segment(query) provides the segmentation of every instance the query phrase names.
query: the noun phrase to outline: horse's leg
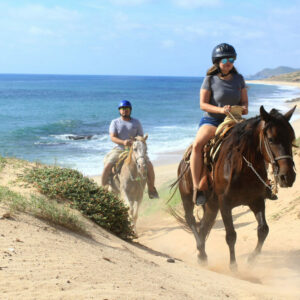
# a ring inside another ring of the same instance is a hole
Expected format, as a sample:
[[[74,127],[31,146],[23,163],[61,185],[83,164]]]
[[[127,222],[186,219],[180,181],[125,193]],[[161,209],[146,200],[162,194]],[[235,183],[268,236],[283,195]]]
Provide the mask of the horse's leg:
[[[214,224],[219,208],[217,204],[217,202],[212,202],[208,201],[208,203],[207,201],[204,208],[203,206],[204,211],[203,216],[200,222],[199,233],[201,241],[203,241],[203,249],[205,252],[205,242],[206,238]]]
[[[136,231],[136,226],[138,215],[138,211],[140,202],[138,201],[132,201],[132,221],[134,228],[135,233]]]
[[[185,213],[185,219],[188,225],[191,229],[193,233],[196,240],[196,245],[199,252],[198,257],[203,264],[207,261],[207,256],[205,252],[205,239],[201,238],[197,230],[197,227],[195,218],[193,213],[194,205],[194,204],[192,200],[192,195],[188,195],[184,194],[186,195],[181,195]]]
[[[265,217],[265,203],[263,199],[258,199],[258,200],[253,203],[253,204],[249,205],[250,208],[253,212],[255,216],[258,223],[257,231],[258,239],[257,245],[253,252],[251,254],[248,259],[249,262],[252,262],[256,256],[260,253],[265,240],[268,234],[269,230]]]
[[[129,207],[129,214],[131,218],[132,221],[133,219],[133,207],[132,202],[134,201],[131,201],[126,190],[126,183],[125,185],[122,181],[121,184],[120,189],[121,197],[123,200],[126,206]]]
[[[217,215],[218,211],[218,207],[215,203],[208,201],[205,206],[204,209],[204,213],[202,218],[200,222],[199,232],[200,244],[200,250],[199,248],[200,253],[204,253],[206,257],[205,246],[205,242],[208,235],[213,225]]]
[[[221,196],[224,199],[220,199],[219,203],[221,203],[221,205],[220,209],[222,217],[226,232],[226,241],[229,247],[230,255],[230,266],[231,270],[235,270],[237,269],[235,253],[235,246],[237,234],[234,228],[232,214],[232,210],[230,206],[226,203],[226,198]]]

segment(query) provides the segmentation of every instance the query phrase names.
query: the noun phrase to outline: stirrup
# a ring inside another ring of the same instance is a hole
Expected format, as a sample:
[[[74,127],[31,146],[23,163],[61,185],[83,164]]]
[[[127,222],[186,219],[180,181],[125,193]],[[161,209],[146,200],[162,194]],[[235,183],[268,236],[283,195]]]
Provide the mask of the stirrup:
[[[193,203],[198,206],[203,205],[206,203],[206,197],[204,195],[203,191],[196,189],[194,189],[193,192]]]

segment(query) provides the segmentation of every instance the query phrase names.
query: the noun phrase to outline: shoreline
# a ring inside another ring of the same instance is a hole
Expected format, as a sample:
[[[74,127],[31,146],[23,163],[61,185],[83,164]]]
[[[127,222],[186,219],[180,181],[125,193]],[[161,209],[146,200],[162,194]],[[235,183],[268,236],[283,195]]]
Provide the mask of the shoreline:
[[[152,160],[153,166],[154,166],[155,174],[156,179],[155,179],[157,187],[161,187],[164,184],[168,182],[170,178],[177,178],[177,168],[181,159],[182,159],[185,150],[180,151],[166,153],[162,153],[158,158]],[[292,120],[291,124],[294,129],[296,138],[300,138],[300,119],[297,120],[293,121]],[[101,174],[97,174],[99,175],[87,176],[94,180],[97,184],[101,185]]]
[[[171,172],[173,173],[175,179],[176,175],[177,167],[186,149],[161,153],[157,154],[157,157],[151,160],[155,170],[156,182],[164,182],[166,181],[164,177]],[[300,83],[289,82],[281,81],[254,80],[246,80],[246,83],[260,84],[265,85],[271,85],[290,86],[299,87],[299,97],[294,98],[283,102],[287,106],[287,111],[295,105],[297,105],[296,111],[299,116],[300,112]],[[300,138],[300,118],[291,121],[291,124],[295,132],[296,138]],[[101,183],[101,174],[97,175],[89,176],[89,177],[94,179],[97,183]]]
[[[246,84],[254,84],[269,85],[273,85],[288,86],[299,87],[300,89],[300,82],[296,82],[280,81],[263,80],[265,79],[261,80],[245,80]]]

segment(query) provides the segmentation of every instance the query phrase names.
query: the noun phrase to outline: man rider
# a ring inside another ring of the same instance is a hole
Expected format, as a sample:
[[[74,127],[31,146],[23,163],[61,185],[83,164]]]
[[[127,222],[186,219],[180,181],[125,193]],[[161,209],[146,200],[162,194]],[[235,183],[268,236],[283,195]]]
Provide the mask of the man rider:
[[[112,120],[109,128],[110,138],[117,146],[112,149],[104,158],[104,169],[102,175],[102,186],[106,186],[113,166],[119,159],[119,155],[124,151],[125,147],[130,147],[133,141],[132,139],[137,136],[143,136],[143,129],[140,121],[136,119],[131,117],[132,107],[131,103],[127,100],[123,100],[119,103],[118,110],[119,108],[120,117],[116,119]],[[155,176],[153,166],[148,157],[147,164],[147,171],[148,177],[147,176],[148,193],[150,199],[159,197],[156,189],[154,185]]]

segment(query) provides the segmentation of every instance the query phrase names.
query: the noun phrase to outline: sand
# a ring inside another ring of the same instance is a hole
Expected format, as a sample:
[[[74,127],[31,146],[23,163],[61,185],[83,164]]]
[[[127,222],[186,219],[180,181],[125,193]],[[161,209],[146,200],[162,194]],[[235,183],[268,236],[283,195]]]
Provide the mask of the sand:
[[[300,82],[293,82],[281,81],[265,80],[246,80],[246,83],[260,84],[267,85],[273,85],[288,86],[292,86],[299,87],[300,89]]]
[[[219,216],[207,241],[208,266],[204,267],[198,264],[194,238],[191,233],[187,232],[169,215],[164,211],[166,198],[158,200],[150,200],[145,196],[137,226],[139,238],[133,243],[128,243],[116,237],[88,221],[83,220],[92,238],[82,236],[22,213],[6,218],[7,208],[2,202],[0,206],[0,253],[2,254],[0,266],[0,299],[171,299],[300,299],[300,242],[299,238],[300,224],[300,178],[298,175],[294,187],[287,189],[280,189],[278,201],[266,201],[266,215],[270,231],[261,254],[253,265],[247,264],[247,257],[255,247],[257,222],[246,206],[234,209],[234,221],[237,234],[236,252],[239,269],[237,273],[231,273],[228,266],[229,258],[228,248],[225,241],[223,224]],[[171,159],[165,164],[155,162],[156,184],[159,188],[175,180],[178,161]],[[22,167],[6,168],[0,174],[0,184],[26,195],[34,191],[18,184],[15,180]],[[300,136],[300,120],[293,123],[298,137]],[[295,156],[296,170],[300,169],[299,151]],[[151,213],[147,212],[150,206],[159,208]],[[181,153],[177,153],[173,158],[177,160]],[[201,209],[194,212],[201,216]],[[94,179],[99,182],[100,176]]]

